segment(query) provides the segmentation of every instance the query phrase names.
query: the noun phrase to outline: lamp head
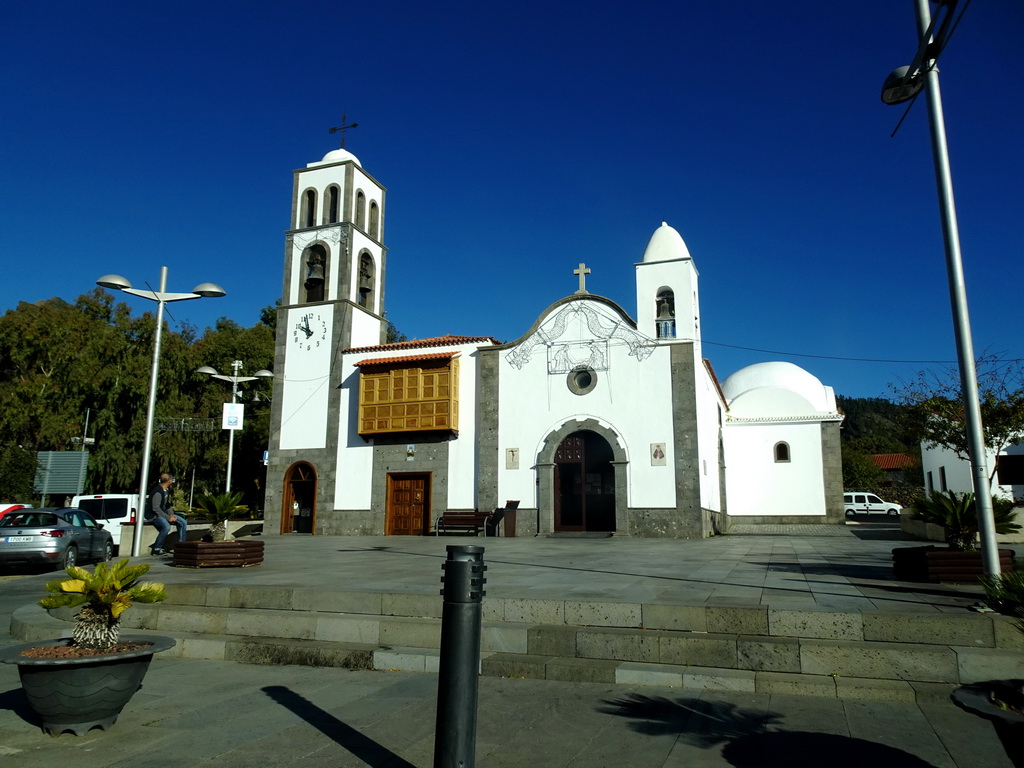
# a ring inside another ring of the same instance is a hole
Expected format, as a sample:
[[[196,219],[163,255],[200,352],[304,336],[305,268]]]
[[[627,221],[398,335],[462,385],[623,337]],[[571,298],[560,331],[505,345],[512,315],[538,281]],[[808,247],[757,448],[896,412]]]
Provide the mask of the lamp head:
[[[122,290],[132,288],[132,284],[125,278],[119,275],[113,274],[109,274],[103,276],[96,281],[97,285],[106,288],[114,290]]]
[[[217,371],[213,368],[209,366],[202,366],[195,371],[198,373],[209,375],[217,375]]]
[[[262,369],[255,372],[253,376],[261,378],[272,378],[274,375],[272,371],[266,369]]]
[[[226,292],[219,285],[211,283],[202,283],[193,288],[192,292],[203,297],[222,297],[226,295]]]
[[[906,102],[915,97],[923,89],[925,81],[920,70],[916,71],[912,76],[908,76],[910,70],[910,66],[903,66],[891,72],[884,82],[880,100],[889,105],[894,105]]]

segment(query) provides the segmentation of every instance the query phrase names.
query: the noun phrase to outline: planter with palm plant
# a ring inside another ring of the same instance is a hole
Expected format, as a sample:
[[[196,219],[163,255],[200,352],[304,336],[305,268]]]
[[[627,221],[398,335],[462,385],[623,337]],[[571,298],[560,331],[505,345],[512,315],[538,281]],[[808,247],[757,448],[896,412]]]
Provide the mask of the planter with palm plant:
[[[242,493],[226,493],[221,494],[204,494],[197,497],[194,510],[211,522],[210,541],[193,541],[177,544],[174,553],[174,565],[179,567],[248,566],[261,564],[263,558],[263,544],[262,540],[226,541],[227,522],[239,516],[248,514],[248,507],[241,504]]]
[[[977,581],[984,573],[982,555],[977,549],[979,525],[974,494],[969,492],[961,494],[950,491],[918,497],[914,500],[911,515],[913,519],[936,525],[944,530],[947,548],[931,546],[897,548],[892,551],[895,577],[905,581],[955,582]],[[993,508],[996,533],[1005,534],[1020,530],[1021,526],[1013,521],[1014,507],[1012,502],[993,497]],[[1014,550],[998,549],[1001,571],[1013,571]]]
[[[54,736],[68,730],[80,735],[94,727],[109,728],[140,685],[154,654],[172,647],[176,642],[170,637],[120,636],[120,616],[134,603],[152,603],[167,599],[163,584],[139,581],[149,569],[149,564],[133,565],[126,559],[115,564],[99,563],[92,572],[74,565],[66,569],[68,578],[53,580],[46,585],[49,595],[38,602],[44,608],[79,608],[71,639],[32,642],[4,649],[0,661],[18,665],[22,686],[30,705],[41,719],[43,729]]]

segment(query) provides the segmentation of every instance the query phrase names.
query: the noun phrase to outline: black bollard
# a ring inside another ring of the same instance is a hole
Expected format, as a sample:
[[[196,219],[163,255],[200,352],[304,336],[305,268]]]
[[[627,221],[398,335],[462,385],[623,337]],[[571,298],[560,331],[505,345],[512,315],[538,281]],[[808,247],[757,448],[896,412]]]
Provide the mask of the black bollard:
[[[479,546],[447,546],[448,560],[442,565],[443,601],[434,758],[434,768],[474,768],[475,755],[482,604],[485,565],[482,557],[484,548]]]

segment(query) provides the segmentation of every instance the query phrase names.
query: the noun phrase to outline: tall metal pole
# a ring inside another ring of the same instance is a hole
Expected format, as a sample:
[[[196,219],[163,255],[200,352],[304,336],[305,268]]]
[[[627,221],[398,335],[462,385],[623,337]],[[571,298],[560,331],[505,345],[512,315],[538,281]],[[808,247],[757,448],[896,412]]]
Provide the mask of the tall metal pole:
[[[236,430],[229,428],[229,441],[227,465],[226,493],[230,493],[232,481],[233,451],[234,436]],[[236,405],[239,379],[238,373],[242,365],[241,360],[237,360],[232,363],[233,371],[233,375],[230,379],[232,384],[232,398],[231,403]]]
[[[984,567],[987,575],[998,576],[1000,571],[986,449],[984,437],[973,345],[968,311],[959,235],[939,82],[939,74],[934,59],[928,59],[923,65],[935,170],[944,239],[947,271],[957,350],[970,460]],[[922,46],[931,22],[930,0],[916,0],[918,32]]]
[[[159,289],[156,299],[158,306],[149,392],[144,443],[139,483],[139,508],[137,512],[131,553],[134,558],[140,555],[143,530],[145,522],[145,510],[150,462],[160,355],[162,338],[162,327],[165,302],[162,297],[166,290],[168,269],[165,265],[161,270]]]

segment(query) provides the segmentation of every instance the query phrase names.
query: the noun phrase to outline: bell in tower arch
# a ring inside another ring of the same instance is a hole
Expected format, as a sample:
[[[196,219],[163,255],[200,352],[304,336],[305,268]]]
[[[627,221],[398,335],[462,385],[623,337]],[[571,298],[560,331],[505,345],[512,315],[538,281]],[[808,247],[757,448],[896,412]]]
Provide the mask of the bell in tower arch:
[[[320,246],[314,246],[311,250],[307,263],[307,277],[304,284],[307,293],[306,302],[324,301],[325,272],[325,257]]]

